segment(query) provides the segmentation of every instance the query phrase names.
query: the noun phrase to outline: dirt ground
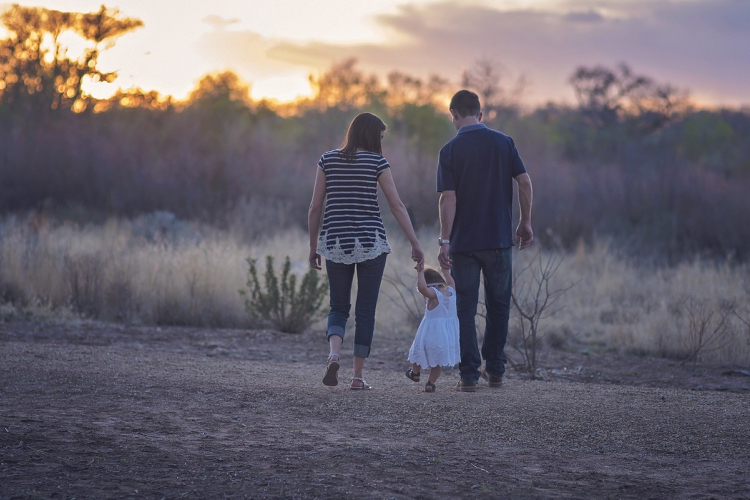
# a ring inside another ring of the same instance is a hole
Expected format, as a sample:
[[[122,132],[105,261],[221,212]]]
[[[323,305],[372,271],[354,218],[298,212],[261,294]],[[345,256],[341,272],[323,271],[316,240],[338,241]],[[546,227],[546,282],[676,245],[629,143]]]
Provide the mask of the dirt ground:
[[[670,361],[551,351],[545,356],[541,380],[528,380],[523,374],[510,371],[501,390],[481,384],[476,394],[455,392],[456,370],[445,371],[434,395],[405,378],[407,342],[377,339],[364,373],[373,391],[348,391],[348,370],[341,369],[342,384],[331,389],[321,384],[327,348],[321,337],[270,332],[172,328],[127,328],[113,324],[0,324],[0,498],[242,498],[265,499],[436,499],[481,498],[750,499],[750,378],[742,373],[748,368],[714,366],[680,367]]]

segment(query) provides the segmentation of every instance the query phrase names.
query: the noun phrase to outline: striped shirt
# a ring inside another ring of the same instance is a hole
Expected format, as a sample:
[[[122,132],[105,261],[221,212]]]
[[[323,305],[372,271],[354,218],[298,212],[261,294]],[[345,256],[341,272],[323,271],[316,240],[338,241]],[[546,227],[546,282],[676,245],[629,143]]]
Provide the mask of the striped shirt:
[[[339,149],[323,154],[317,166],[325,173],[326,183],[326,200],[322,227],[318,242],[318,253],[327,259],[337,263],[350,264],[363,262],[391,252],[386,236],[378,202],[377,183],[379,176],[390,166],[385,158],[380,154],[364,151],[357,152],[352,162],[347,161]]]

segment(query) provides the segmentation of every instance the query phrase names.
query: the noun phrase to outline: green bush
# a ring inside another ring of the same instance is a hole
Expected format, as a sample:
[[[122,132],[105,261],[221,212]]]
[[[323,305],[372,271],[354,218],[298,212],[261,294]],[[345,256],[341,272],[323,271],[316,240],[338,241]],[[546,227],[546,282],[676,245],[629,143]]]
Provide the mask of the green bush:
[[[275,274],[273,257],[269,254],[266,258],[266,270],[264,275],[265,287],[261,287],[256,267],[256,260],[249,257],[246,259],[249,265],[246,290],[239,290],[240,295],[244,297],[246,310],[254,320],[270,323],[276,330],[289,333],[298,333],[303,331],[323,314],[321,307],[328,291],[328,285],[325,281],[321,283],[319,273],[311,268],[303,277],[298,290],[297,287],[297,276],[290,273],[291,265],[289,256],[287,256],[279,279]]]

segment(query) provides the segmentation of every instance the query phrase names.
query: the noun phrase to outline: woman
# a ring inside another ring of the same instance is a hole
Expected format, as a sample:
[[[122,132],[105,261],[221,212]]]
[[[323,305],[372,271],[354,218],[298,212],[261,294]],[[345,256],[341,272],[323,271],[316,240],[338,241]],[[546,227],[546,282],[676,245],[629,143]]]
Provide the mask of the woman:
[[[321,256],[325,257],[330,293],[330,312],[328,316],[326,337],[329,343],[329,358],[323,384],[330,386],[337,386],[341,349],[351,306],[351,291],[354,274],[356,270],[358,287],[355,309],[355,327],[353,373],[350,388],[356,390],[371,389],[363,377],[362,372],[365,360],[369,355],[374,329],[376,306],[387,255],[391,250],[386,237],[377,199],[377,185],[381,187],[393,215],[412,246],[411,255],[414,261],[423,265],[424,256],[405,207],[397,192],[388,162],[382,155],[381,143],[386,127],[381,119],[370,113],[363,113],[355,117],[348,129],[344,145],[339,149],[324,153],[319,162],[308,217],[310,244],[309,262],[312,268],[321,270]],[[321,214],[325,204],[325,211],[321,228]]]

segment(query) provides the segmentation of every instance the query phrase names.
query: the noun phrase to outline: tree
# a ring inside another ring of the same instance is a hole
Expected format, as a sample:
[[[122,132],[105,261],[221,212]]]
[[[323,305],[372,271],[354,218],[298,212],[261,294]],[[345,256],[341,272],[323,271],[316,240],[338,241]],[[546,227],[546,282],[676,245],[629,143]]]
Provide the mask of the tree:
[[[431,75],[427,81],[425,82],[420,79],[398,71],[393,71],[387,74],[386,104],[391,108],[395,109],[406,104],[420,105],[430,105],[434,107],[442,107],[445,100],[449,83],[448,80],[437,75]]]
[[[219,73],[206,75],[202,77],[197,86],[190,94],[188,99],[188,103],[208,104],[212,106],[225,107],[249,107],[251,102],[250,93],[250,87],[247,83],[243,82],[237,74],[231,71],[226,71]]]
[[[146,91],[137,87],[126,89],[118,89],[112,96],[107,99],[97,101],[94,107],[94,112],[101,112],[113,110],[128,109],[139,108],[153,111],[169,109],[175,105],[171,96],[165,96],[154,90]]]
[[[679,90],[672,86],[658,84],[650,77],[635,74],[626,63],[621,63],[613,70],[600,65],[592,67],[578,67],[568,80],[573,87],[579,106],[591,124],[598,127],[608,126],[619,122],[622,118],[629,117],[643,118],[640,125],[647,125],[648,132],[662,126],[677,113],[685,109],[687,105],[687,93]]]
[[[308,78],[314,90],[313,104],[321,108],[329,108],[334,107],[345,109],[360,108],[373,102],[382,100],[384,93],[378,80],[375,75],[366,76],[362,71],[356,68],[357,59],[351,58],[334,65],[328,71],[317,77],[312,75]]]
[[[487,58],[482,58],[477,60],[471,68],[464,70],[461,81],[462,86],[478,93],[480,97],[483,111],[486,121],[491,121],[501,114],[514,113],[518,111],[519,103],[526,86],[526,79],[522,76],[518,78],[512,88],[507,88],[503,82],[509,77],[506,69]]]
[[[102,5],[98,12],[88,13],[65,12],[38,7],[26,7],[14,4],[0,16],[0,20],[9,33],[7,38],[0,41],[0,103],[12,108],[26,108],[37,112],[53,110],[85,111],[88,107],[90,99],[82,90],[83,82],[113,82],[117,76],[116,72],[103,72],[97,68],[99,56],[103,49],[112,46],[118,37],[143,25],[142,21],[132,18],[120,18],[118,9],[110,9]],[[75,33],[85,40],[85,47],[78,57],[70,56],[61,41],[61,35],[67,32]]]

